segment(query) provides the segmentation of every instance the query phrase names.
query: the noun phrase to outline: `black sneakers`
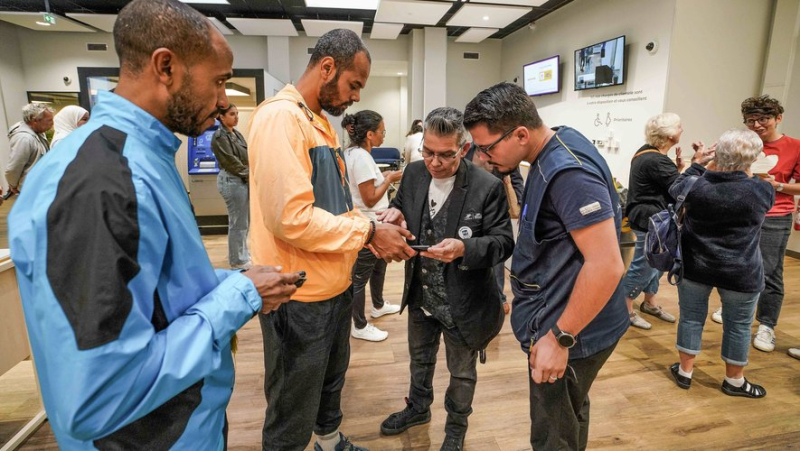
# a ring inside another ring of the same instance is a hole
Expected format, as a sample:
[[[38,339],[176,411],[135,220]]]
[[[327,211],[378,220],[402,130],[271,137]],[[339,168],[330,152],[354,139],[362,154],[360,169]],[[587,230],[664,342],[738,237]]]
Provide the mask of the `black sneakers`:
[[[680,388],[688,390],[691,386],[692,378],[683,376],[679,374],[680,363],[676,363],[670,366],[670,371],[676,383]]]
[[[721,389],[725,394],[731,396],[736,396],[754,398],[761,398],[766,396],[766,391],[762,386],[750,383],[745,377],[744,384],[740,387],[736,387],[730,384],[725,379],[722,384]]]
[[[424,424],[429,422],[431,418],[430,409],[423,412],[417,412],[406,397],[406,408],[402,411],[391,414],[387,419],[382,422],[381,427],[381,432],[385,435],[395,435],[403,432],[412,426]]]
[[[445,440],[440,449],[440,451],[462,451],[463,447],[464,437],[462,436],[454,436],[447,434]]]

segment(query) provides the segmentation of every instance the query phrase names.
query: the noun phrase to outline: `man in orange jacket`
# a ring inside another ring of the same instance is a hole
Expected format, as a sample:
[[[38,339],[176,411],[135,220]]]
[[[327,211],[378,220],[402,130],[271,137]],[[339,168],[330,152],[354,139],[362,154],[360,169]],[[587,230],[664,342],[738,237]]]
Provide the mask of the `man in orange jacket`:
[[[305,72],[295,86],[289,85],[257,108],[251,119],[249,139],[252,259],[255,264],[281,265],[288,272],[305,270],[308,280],[289,303],[272,313],[260,316],[265,356],[265,392],[268,404],[262,439],[263,450],[304,450],[313,431],[317,437],[315,450],[363,450],[348,441],[338,430],[343,416],[340,407],[341,391],[349,361],[349,342],[352,299],[350,273],[359,250],[368,244],[385,259],[406,260],[416,253],[405,242],[413,238],[408,231],[397,226],[371,221],[354,209],[338,136],[322,110],[336,117],[359,98],[360,91],[366,84],[370,69],[370,55],[362,40],[353,31],[338,29],[325,34],[318,41]]]

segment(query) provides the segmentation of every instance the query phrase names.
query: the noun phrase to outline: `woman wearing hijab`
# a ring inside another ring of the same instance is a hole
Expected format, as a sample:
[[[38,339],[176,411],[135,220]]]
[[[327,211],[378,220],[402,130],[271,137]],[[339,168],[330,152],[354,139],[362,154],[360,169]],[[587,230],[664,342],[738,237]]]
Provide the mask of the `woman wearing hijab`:
[[[54,117],[54,126],[55,132],[50,147],[51,149],[55,147],[58,142],[65,138],[76,129],[86,123],[89,119],[89,112],[85,109],[79,106],[73,105],[68,105],[60,110]]]

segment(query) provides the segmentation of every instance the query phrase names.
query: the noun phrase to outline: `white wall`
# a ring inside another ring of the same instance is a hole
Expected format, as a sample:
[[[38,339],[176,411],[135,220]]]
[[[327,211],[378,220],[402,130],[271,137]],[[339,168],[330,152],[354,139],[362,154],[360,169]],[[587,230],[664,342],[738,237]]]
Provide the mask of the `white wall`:
[[[480,43],[456,43],[454,38],[448,38],[447,51],[447,68],[446,97],[447,105],[463,111],[467,103],[481,91],[502,81],[501,74],[501,67],[502,41],[497,39],[487,39]],[[481,54],[479,60],[469,60],[463,58],[463,52],[477,52]]]
[[[382,147],[393,147],[401,149],[405,141],[405,110],[401,104],[401,94],[404,77],[371,77],[365,89],[361,93],[361,101],[356,103],[347,110],[347,115],[364,110],[372,110],[378,113],[383,117],[387,133]],[[347,146],[350,140],[345,136],[340,136],[343,146]]]
[[[533,98],[545,123],[549,126],[566,125],[573,127],[590,139],[606,140],[611,130],[619,145],[618,151],[610,151],[608,146],[599,149],[608,162],[613,175],[627,186],[631,155],[643,144],[643,131],[646,120],[663,110],[675,0],[607,0],[600,2],[589,0],[577,0],[538,21],[535,31],[525,27],[502,41],[502,80],[511,81],[517,76],[521,86],[523,65],[558,54],[561,58],[561,92]],[[574,91],[574,50],[615,37],[626,34],[626,64],[625,85],[580,91]],[[643,48],[650,40],[658,40],[661,48],[652,56]]]
[[[665,110],[681,115],[684,130],[683,149],[690,149],[690,142],[700,139],[708,143],[713,142],[727,129],[743,127],[740,106],[743,99],[760,94],[770,27],[773,1],[731,0],[676,0],[676,6]]]
[[[11,125],[21,120],[21,110],[27,101],[22,60],[17,32],[17,27],[0,21],[0,73],[0,168],[5,168],[10,150],[7,132]],[[4,175],[5,170],[0,170],[0,185],[5,193],[7,186]]]
[[[444,28],[426,27],[424,31],[424,45],[423,108],[426,115],[436,108],[446,106],[447,102],[447,30]]]

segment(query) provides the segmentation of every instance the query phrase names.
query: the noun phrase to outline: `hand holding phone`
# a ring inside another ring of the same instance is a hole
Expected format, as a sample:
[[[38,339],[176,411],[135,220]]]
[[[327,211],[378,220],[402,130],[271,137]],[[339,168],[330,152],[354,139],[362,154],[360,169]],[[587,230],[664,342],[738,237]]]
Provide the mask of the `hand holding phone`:
[[[427,251],[430,247],[429,245],[410,245],[411,248],[419,252]]]
[[[306,272],[304,271],[300,271],[298,272],[299,278],[294,284],[297,288],[299,288],[304,284],[307,279]]]

